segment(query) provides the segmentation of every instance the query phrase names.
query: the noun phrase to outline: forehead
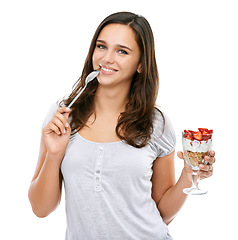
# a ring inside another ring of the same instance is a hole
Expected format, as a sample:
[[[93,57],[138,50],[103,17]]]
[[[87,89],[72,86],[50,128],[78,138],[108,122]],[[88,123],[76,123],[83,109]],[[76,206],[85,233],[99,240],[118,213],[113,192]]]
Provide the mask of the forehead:
[[[136,41],[136,38],[134,30],[129,26],[121,24],[114,23],[106,26],[102,29],[99,35],[97,40],[102,40],[109,44],[114,45],[119,45],[117,44],[126,45],[132,47],[138,47],[138,45]]]

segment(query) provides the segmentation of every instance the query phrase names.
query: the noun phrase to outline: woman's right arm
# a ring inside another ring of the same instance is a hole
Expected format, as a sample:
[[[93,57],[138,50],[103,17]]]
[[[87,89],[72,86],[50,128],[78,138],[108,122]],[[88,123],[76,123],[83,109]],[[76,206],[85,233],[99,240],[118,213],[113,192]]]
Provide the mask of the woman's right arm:
[[[31,182],[28,194],[30,202],[31,203],[33,212],[39,217],[45,217],[51,213],[55,209],[59,203],[61,198],[62,178],[60,167],[67,146],[70,138],[71,131],[68,120],[70,109],[65,107],[63,108],[59,108],[48,124],[43,128],[42,133],[39,156],[38,161],[36,168],[35,173]]]

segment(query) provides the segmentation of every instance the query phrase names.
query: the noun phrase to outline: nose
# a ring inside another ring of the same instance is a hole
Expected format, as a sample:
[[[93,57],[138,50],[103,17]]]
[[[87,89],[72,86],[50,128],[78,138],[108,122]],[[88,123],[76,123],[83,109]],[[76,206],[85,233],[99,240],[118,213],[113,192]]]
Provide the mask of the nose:
[[[114,63],[114,52],[112,50],[108,50],[106,51],[105,51],[104,55],[102,57],[102,61],[106,63]]]

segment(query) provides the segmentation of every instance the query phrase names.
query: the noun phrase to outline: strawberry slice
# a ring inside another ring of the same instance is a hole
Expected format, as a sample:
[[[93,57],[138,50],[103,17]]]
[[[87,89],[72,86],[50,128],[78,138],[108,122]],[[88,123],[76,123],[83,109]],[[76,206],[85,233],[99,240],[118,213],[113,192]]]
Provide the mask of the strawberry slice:
[[[199,131],[185,130],[184,131],[183,137],[192,141],[195,139],[195,140],[202,141],[206,141],[212,138],[213,131],[212,129],[210,130],[206,128],[198,128]]]
[[[193,134],[189,131],[191,130],[184,130],[183,137],[192,141],[194,140],[193,138]]]
[[[193,134],[193,138],[199,141],[201,141],[203,138],[202,134],[199,130],[198,132],[194,132]]]
[[[193,138],[193,134],[187,130],[184,130],[184,132],[183,137],[192,141],[195,140]]]
[[[202,140],[205,141],[209,140],[211,137],[211,135],[206,134],[202,134]]]
[[[203,133],[203,132],[207,132],[210,131],[206,128],[198,128],[199,131]]]
[[[198,129],[202,134],[202,140],[204,141],[208,141],[206,140],[211,139],[212,135],[210,134],[213,134],[213,130],[209,130],[206,128],[198,128]]]
[[[189,140],[193,141],[194,140],[192,135],[190,134],[188,134],[186,138]]]

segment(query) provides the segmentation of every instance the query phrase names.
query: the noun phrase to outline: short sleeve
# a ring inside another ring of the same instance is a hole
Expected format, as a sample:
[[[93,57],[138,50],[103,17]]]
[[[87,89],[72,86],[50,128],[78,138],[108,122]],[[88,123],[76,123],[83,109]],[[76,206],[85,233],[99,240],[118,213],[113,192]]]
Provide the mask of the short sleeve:
[[[52,104],[49,109],[46,115],[42,125],[41,130],[45,127],[45,126],[51,119],[57,110],[59,106],[58,107],[58,102],[56,102]]]
[[[154,128],[151,140],[151,144],[153,145],[153,148],[157,157],[163,157],[169,155],[170,153],[174,151],[176,143],[176,138],[174,130],[171,122],[167,115],[163,113],[164,119],[163,118],[161,113],[157,110],[154,111],[156,111],[154,121]]]

